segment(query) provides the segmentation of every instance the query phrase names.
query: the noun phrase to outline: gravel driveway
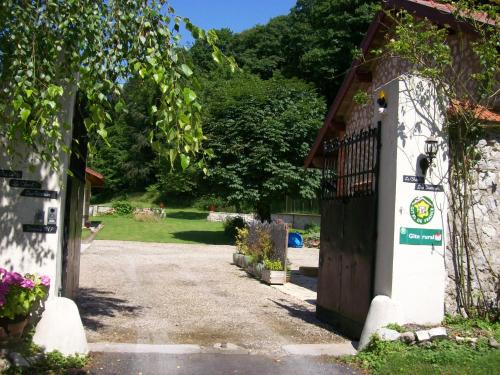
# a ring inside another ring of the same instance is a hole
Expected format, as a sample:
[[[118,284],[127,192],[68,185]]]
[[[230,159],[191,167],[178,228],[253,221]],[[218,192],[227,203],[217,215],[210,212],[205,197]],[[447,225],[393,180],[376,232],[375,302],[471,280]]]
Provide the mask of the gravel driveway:
[[[112,342],[166,344],[196,344],[211,348],[216,343],[232,343],[252,351],[279,352],[282,345],[306,343],[330,343],[342,341],[341,337],[315,319],[313,305],[279,291],[247,276],[245,272],[232,264],[233,246],[205,245],[164,244],[111,241],[94,241],[81,256],[80,295],[77,301],[87,333],[89,342]],[[296,258],[314,264],[315,249],[307,260],[306,252]]]

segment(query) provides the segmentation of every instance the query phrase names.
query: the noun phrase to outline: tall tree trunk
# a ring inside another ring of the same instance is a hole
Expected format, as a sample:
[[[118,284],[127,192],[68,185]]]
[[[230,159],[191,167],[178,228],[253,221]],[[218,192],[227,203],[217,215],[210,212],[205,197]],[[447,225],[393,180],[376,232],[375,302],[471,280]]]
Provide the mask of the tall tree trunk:
[[[270,222],[271,220],[271,208],[269,203],[265,202],[258,202],[256,206],[256,209],[258,217],[262,222],[266,221]]]

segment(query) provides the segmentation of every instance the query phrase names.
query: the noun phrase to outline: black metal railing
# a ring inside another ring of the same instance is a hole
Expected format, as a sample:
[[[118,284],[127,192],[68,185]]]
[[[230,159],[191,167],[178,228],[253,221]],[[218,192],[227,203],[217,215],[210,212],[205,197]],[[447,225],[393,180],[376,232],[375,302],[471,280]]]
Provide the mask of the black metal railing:
[[[322,199],[327,200],[371,195],[376,193],[377,188],[378,165],[380,146],[380,133],[381,125],[380,123],[374,128],[364,129],[358,132],[343,138],[338,138],[324,142],[324,157],[322,181]]]

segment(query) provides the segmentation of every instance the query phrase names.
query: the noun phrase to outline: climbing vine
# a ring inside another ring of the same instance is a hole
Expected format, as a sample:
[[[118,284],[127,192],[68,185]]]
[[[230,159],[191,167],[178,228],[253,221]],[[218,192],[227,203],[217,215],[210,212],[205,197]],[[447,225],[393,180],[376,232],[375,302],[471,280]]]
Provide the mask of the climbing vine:
[[[234,60],[225,56],[217,46],[217,34],[213,31],[205,31],[192,24],[188,18],[178,17],[166,0],[115,0],[101,1],[79,0],[5,0],[0,3],[0,145],[10,157],[25,158],[27,153],[59,170],[60,151],[70,152],[63,140],[69,125],[61,122],[63,103],[76,89],[82,95],[86,103],[85,125],[88,132],[97,134],[107,141],[106,127],[113,121],[113,115],[125,109],[121,94],[123,83],[133,76],[154,83],[163,95],[150,110],[156,128],[149,136],[157,151],[173,163],[178,159],[183,168],[187,167],[193,154],[198,153],[203,136],[201,124],[201,107],[196,92],[197,82],[190,67],[183,57],[180,32],[182,24],[196,39],[206,40],[213,50],[212,57],[216,62],[228,64],[231,69],[235,68]]]
[[[446,131],[449,141],[450,158],[448,176],[450,182],[449,187],[449,239],[448,244],[453,266],[448,272],[454,278],[457,305],[463,315],[471,316],[478,315],[492,319],[498,319],[498,296],[488,295],[485,291],[482,278],[478,277],[478,266],[475,261],[480,257],[484,257],[489,277],[498,289],[499,283],[499,276],[496,270],[492,267],[482,243],[481,235],[475,223],[474,198],[472,191],[476,181],[473,171],[481,157],[476,145],[483,135],[484,127],[477,115],[481,109],[490,108],[498,97],[500,70],[499,48],[500,44],[500,35],[497,23],[499,6],[492,4],[477,5],[474,1],[461,0],[452,3],[454,15],[460,29],[470,29],[472,33],[461,32],[448,26],[440,26],[426,19],[417,19],[407,12],[387,12],[389,22],[394,26],[394,32],[388,36],[386,53],[395,58],[402,59],[409,63],[414,73],[431,81],[439,94],[439,105],[446,118]],[[468,67],[474,66],[472,74]]]

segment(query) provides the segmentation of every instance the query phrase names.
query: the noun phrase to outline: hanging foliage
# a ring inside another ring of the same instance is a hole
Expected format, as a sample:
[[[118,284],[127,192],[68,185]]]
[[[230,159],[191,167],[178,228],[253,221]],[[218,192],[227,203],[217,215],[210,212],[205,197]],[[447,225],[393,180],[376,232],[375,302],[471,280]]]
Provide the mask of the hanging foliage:
[[[206,41],[212,49],[212,58],[218,63],[226,63],[234,70],[234,60],[223,55],[217,45],[217,35],[212,31],[206,32],[192,24],[189,19],[177,16],[166,0],[116,0],[102,1],[76,0],[35,0],[27,1],[5,0],[0,3],[0,146],[12,157],[26,157],[18,152],[23,144],[41,161],[48,162],[54,170],[59,168],[60,150],[69,151],[62,139],[70,126],[59,122],[63,99],[76,89],[84,96],[87,108],[84,122],[88,132],[97,134],[107,141],[107,127],[113,120],[114,115],[123,110],[124,105],[121,96],[123,83],[133,76],[152,83],[161,91],[161,97],[150,110],[155,126],[148,136],[156,151],[166,157],[173,164],[177,158],[184,169],[188,166],[193,155],[199,152],[203,134],[201,124],[201,107],[196,93],[197,83],[191,68],[183,59],[180,30],[182,25],[197,39]]]

